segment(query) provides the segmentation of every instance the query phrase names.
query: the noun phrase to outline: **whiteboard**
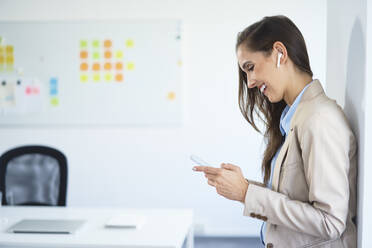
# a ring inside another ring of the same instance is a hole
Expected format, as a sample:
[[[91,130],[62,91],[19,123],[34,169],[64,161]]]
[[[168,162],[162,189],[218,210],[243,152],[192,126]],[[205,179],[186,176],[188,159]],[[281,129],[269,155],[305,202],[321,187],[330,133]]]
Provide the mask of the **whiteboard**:
[[[181,22],[177,20],[112,20],[106,21],[0,22],[0,125],[37,125],[44,124],[79,125],[83,124],[114,125],[145,125],[180,124],[182,115],[181,82],[182,61],[181,56]]]

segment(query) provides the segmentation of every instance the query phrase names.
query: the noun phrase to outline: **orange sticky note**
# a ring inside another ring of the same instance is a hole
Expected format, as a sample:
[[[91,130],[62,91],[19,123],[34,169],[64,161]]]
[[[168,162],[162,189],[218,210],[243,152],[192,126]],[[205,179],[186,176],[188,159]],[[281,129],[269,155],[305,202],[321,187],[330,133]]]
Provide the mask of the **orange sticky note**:
[[[116,70],[122,70],[123,68],[123,63],[121,62],[117,62],[115,66]]]
[[[80,57],[81,59],[85,59],[88,58],[88,52],[86,51],[81,51],[80,53]]]
[[[112,56],[112,52],[110,51],[105,51],[104,56],[106,59],[110,59]]]
[[[115,76],[115,80],[118,82],[122,82],[123,80],[123,75],[121,74],[116,74]]]
[[[80,68],[80,70],[84,71],[88,70],[88,64],[86,63],[81,63]]]
[[[105,40],[104,42],[104,46],[105,48],[109,48],[113,45],[112,44],[111,40]]]
[[[104,69],[107,70],[111,70],[112,66],[112,64],[107,62],[107,63],[104,64]]]
[[[92,67],[93,71],[99,71],[100,69],[100,64],[98,63],[94,63]]]

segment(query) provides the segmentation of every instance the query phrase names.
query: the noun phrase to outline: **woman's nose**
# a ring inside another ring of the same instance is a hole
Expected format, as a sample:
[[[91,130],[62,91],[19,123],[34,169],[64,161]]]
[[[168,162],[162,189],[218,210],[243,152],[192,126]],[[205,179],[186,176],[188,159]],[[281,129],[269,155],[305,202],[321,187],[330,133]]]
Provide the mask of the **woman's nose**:
[[[257,86],[256,79],[255,81],[254,75],[251,74],[253,73],[247,73],[247,82],[248,88],[253,88]]]
[[[247,84],[248,82],[248,88],[253,88],[257,86],[257,85],[256,81],[251,79],[252,80],[248,80]]]

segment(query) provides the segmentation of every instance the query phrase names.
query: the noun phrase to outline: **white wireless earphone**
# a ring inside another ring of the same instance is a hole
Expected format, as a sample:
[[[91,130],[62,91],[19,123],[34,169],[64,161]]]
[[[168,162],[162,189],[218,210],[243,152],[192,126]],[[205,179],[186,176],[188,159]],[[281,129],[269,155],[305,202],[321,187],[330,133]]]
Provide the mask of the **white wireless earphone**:
[[[280,66],[280,60],[283,54],[280,52],[278,54],[277,67],[278,69]]]

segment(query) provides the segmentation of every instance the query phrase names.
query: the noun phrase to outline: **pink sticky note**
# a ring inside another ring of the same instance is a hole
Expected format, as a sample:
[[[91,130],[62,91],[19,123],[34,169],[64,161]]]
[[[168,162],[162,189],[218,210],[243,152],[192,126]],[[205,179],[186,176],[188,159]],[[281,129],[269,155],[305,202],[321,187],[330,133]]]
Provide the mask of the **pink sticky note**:
[[[38,87],[33,87],[32,92],[32,93],[37,95],[37,93],[38,95],[40,91]]]
[[[27,86],[29,87],[26,87],[25,92],[28,96],[29,95],[33,92],[32,91],[31,87]]]

